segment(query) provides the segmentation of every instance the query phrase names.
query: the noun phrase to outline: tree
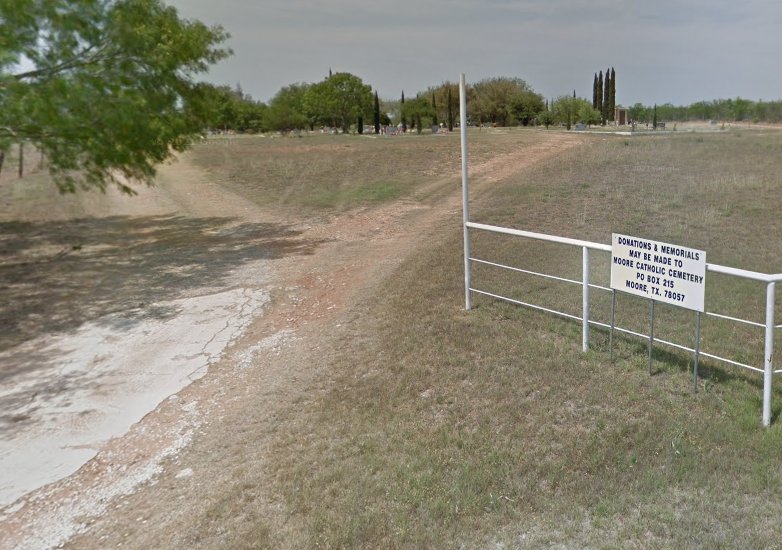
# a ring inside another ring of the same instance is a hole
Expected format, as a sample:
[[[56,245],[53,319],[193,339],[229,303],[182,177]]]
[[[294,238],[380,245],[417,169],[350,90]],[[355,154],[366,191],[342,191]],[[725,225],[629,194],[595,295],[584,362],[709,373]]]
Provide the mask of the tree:
[[[454,120],[453,103],[451,87],[449,86],[447,89],[447,123],[449,131],[453,131],[454,125]]]
[[[634,122],[648,122],[649,118],[649,112],[648,108],[638,102],[629,108],[629,113],[630,119]]]
[[[344,133],[349,132],[351,123],[372,110],[372,89],[358,77],[349,73],[338,72],[323,81],[309,87],[304,98],[305,111],[314,123],[326,124],[341,127]]]
[[[433,113],[432,118],[432,124],[435,125],[439,125],[439,123],[437,115],[437,109],[436,100],[434,92],[432,92],[432,109]]]
[[[576,99],[575,110],[577,121],[588,125],[601,124],[601,116],[599,112],[591,106],[591,104],[585,100],[581,99]]]
[[[603,110],[603,71],[601,71],[597,78],[597,106],[595,107],[602,116]]]
[[[402,108],[402,112],[405,120],[413,121],[418,134],[421,134],[423,126],[423,120],[430,122],[435,115],[434,110],[424,96],[418,96],[414,99],[406,101]]]
[[[609,111],[610,107],[610,91],[611,87],[610,76],[610,72],[611,71],[607,70],[605,76],[603,91],[602,116],[603,124],[610,120],[610,115]]]
[[[572,124],[576,117],[578,106],[575,99],[568,95],[558,97],[553,103],[552,110],[554,120],[562,124],[566,124],[566,129],[570,130]]]
[[[378,95],[376,90],[374,96],[373,115],[374,133],[379,135],[380,129],[380,105]]]
[[[471,99],[469,106],[472,118],[478,121],[487,120],[501,126],[506,126],[516,122],[527,124],[543,109],[543,100],[541,96],[533,91],[522,79],[501,77],[482,80],[474,85],[471,90]]]
[[[521,125],[526,126],[532,124],[545,109],[543,98],[538,94],[525,92],[515,95],[511,100],[511,112],[515,120]]]
[[[611,68],[610,89],[609,114],[609,118],[611,121],[615,121],[615,113],[616,103],[615,99],[616,89],[616,78],[614,68]]]
[[[540,123],[544,124],[547,130],[550,125],[554,123],[555,121],[553,114],[550,110],[548,101],[546,101],[545,108],[539,115],[538,119]]]
[[[240,88],[231,89],[227,86],[214,87],[208,92],[206,85],[204,91],[208,99],[207,103],[210,107],[210,114],[206,125],[211,128],[217,128],[224,131],[229,130],[239,132],[255,132],[265,130],[269,128],[267,121],[267,106],[261,102],[256,102],[248,95],[243,93]]]
[[[152,182],[157,164],[186,148],[208,122],[211,87],[193,81],[196,75],[205,71],[208,66],[231,53],[219,45],[229,36],[219,27],[208,27],[199,22],[180,19],[176,10],[156,0],[5,0],[0,3],[0,149],[5,153],[13,143],[30,142],[46,156],[50,172],[61,193],[90,188],[104,189],[111,182],[128,194],[134,193],[128,181]]]
[[[280,89],[270,102],[268,108],[266,117],[268,126],[274,130],[282,132],[287,132],[308,127],[312,128],[314,121],[309,119],[306,115],[305,110],[305,97],[310,85],[302,83],[300,84],[291,84]]]
[[[401,95],[400,110],[400,115],[402,127],[402,131],[403,133],[407,132],[407,120],[405,112],[405,98],[403,90]]]
[[[657,105],[655,104],[653,108],[653,120],[652,125],[653,123],[653,129],[656,129],[657,127],[658,122],[657,111]]]
[[[598,90],[598,80],[597,73],[594,74],[593,85],[593,95],[592,104],[593,108],[597,109],[598,107],[598,102],[597,98]]]

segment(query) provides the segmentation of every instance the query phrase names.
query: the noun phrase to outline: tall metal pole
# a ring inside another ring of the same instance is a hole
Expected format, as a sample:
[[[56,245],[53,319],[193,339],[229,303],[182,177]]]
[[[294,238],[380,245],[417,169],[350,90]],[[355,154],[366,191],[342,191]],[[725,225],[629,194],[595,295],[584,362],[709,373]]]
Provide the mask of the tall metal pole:
[[[465,302],[466,311],[471,309],[471,297],[470,293],[471,283],[470,249],[469,232],[467,225],[469,221],[469,202],[468,179],[467,136],[467,120],[465,76],[462,72],[459,79],[460,113],[461,152],[462,170],[463,221],[464,255]]]
[[[765,343],[764,364],[763,412],[763,426],[769,426],[771,422],[771,406],[773,371],[774,326],[775,286],[775,282],[770,282],[767,286],[766,313]]]
[[[589,278],[590,266],[589,249],[583,246],[582,251],[582,312],[583,316],[582,325],[582,351],[587,352],[589,348]]]

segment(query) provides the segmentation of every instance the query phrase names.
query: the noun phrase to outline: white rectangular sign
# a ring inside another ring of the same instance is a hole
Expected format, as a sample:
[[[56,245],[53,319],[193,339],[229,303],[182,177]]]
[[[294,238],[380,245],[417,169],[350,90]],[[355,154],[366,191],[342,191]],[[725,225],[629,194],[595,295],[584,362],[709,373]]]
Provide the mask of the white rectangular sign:
[[[704,312],[706,259],[704,251],[661,242],[618,234],[612,234],[611,280],[610,285],[612,289],[697,311]]]

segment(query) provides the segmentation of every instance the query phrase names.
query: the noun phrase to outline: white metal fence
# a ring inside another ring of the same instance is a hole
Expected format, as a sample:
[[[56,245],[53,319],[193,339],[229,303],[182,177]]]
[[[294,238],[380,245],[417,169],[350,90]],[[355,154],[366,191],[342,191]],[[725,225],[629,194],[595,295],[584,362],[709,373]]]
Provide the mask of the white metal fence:
[[[762,421],[764,426],[770,425],[773,374],[782,373],[782,369],[773,370],[774,331],[782,325],[774,325],[775,293],[776,282],[782,282],[782,274],[767,274],[708,263],[706,267],[707,271],[762,283],[766,285],[765,318],[764,322],[751,321],[711,311],[703,312],[706,316],[764,329],[764,359],[762,367],[745,363],[729,358],[700,351],[680,344],[654,337],[652,320],[649,334],[644,334],[614,325],[612,317],[611,325],[590,318],[590,289],[596,289],[615,293],[614,289],[590,283],[590,255],[592,251],[601,251],[610,253],[612,249],[610,245],[478,223],[469,221],[469,198],[467,174],[467,158],[465,82],[463,73],[460,77],[460,96],[463,204],[465,307],[469,310],[472,304],[471,292],[582,322],[582,350],[589,350],[589,331],[590,325],[635,336],[649,339],[650,344],[657,343],[697,354],[693,376],[697,376],[697,355],[760,373],[764,375]],[[471,256],[470,229],[578,247],[582,248],[582,277],[580,281],[506,265]],[[579,285],[582,291],[582,312],[579,316],[519,300],[474,287],[472,283],[472,262],[521,273]]]
[[[610,245],[470,222],[465,222],[465,228],[490,232],[578,247],[582,248],[582,280],[575,280],[503,264],[468,255],[468,261],[511,271],[581,286],[582,296],[582,311],[580,316],[509,297],[474,286],[472,279],[472,269],[467,269],[466,276],[468,293],[478,294],[579,321],[582,325],[582,350],[587,351],[589,347],[589,327],[600,327],[642,338],[649,338],[652,342],[695,353],[697,349],[621,327],[598,321],[590,317],[590,291],[594,289],[614,293],[613,289],[590,282],[590,256],[593,251],[611,252]],[[765,323],[735,317],[712,311],[704,311],[705,316],[765,329],[764,363],[762,367],[745,363],[726,357],[698,350],[699,355],[724,363],[764,374],[763,405],[763,425],[769,425],[771,418],[771,393],[773,374],[781,373],[782,369],[773,370],[774,329],[782,326],[774,324],[775,290],[776,282],[782,281],[782,274],[771,275],[707,263],[707,271],[765,283],[766,287]],[[471,300],[467,299],[466,308],[471,309]]]

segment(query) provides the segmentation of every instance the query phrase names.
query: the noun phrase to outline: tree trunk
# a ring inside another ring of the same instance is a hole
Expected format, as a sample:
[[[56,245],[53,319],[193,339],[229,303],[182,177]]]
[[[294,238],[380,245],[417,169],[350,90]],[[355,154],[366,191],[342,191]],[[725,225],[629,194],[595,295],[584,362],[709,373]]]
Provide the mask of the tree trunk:
[[[5,156],[5,152],[4,151],[0,151],[0,174],[2,173],[2,169],[4,161]]]

